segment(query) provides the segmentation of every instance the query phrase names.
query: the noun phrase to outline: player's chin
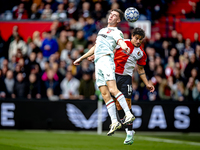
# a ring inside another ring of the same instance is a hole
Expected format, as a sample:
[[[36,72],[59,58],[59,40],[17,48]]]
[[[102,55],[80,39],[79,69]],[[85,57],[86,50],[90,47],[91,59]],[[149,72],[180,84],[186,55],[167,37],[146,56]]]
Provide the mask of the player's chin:
[[[135,47],[140,47],[141,44],[137,44],[136,42]]]

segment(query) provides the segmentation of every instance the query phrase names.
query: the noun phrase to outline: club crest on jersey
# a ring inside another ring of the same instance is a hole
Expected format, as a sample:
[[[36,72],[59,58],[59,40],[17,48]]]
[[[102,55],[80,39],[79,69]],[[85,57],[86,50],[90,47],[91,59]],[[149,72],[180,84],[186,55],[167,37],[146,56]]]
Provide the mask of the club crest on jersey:
[[[137,55],[140,56],[141,54],[142,53],[138,52]]]
[[[109,33],[113,30],[108,30],[107,33]]]

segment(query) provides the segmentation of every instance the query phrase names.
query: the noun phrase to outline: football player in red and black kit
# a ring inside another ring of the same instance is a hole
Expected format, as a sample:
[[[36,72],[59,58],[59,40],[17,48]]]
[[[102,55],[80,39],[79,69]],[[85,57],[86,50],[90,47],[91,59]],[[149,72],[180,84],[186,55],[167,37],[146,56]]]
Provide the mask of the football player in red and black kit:
[[[117,86],[119,90],[123,93],[126,99],[128,105],[131,111],[131,107],[132,87],[132,74],[136,64],[137,66],[137,70],[140,77],[143,81],[146,86],[146,88],[152,92],[155,90],[154,86],[149,83],[146,77],[144,67],[146,64],[147,55],[146,54],[142,48],[141,45],[145,37],[145,33],[143,29],[137,27],[133,29],[132,35],[130,40],[125,40],[125,41],[127,45],[130,49],[130,54],[127,55],[120,47],[116,47],[117,51],[116,49],[114,60],[116,69],[115,70]],[[125,126],[125,129],[127,134],[126,138],[124,142],[125,145],[130,145],[133,143],[134,139],[133,137],[135,132],[134,132],[132,123]],[[115,101],[116,105],[119,115],[120,118],[123,122],[124,113],[120,105],[117,101]]]

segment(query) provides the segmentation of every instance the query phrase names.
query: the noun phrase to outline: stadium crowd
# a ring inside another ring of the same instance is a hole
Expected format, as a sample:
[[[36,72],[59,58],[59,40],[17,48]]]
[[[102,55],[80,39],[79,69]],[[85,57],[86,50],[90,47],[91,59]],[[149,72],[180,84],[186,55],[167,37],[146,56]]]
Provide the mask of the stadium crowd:
[[[140,0],[133,1],[125,0],[126,2],[114,0],[107,1],[101,0],[96,0],[90,1],[82,0],[78,1],[72,0],[19,0],[12,4],[3,4],[7,7],[1,9],[1,18],[6,19],[38,19],[53,20],[50,30],[43,32],[35,31],[29,40],[25,39],[18,33],[18,27],[15,25],[9,38],[6,42],[0,37],[0,99],[11,98],[39,99],[46,98],[50,100],[81,99],[79,100],[87,99],[96,100],[101,96],[95,83],[94,64],[88,60],[84,60],[80,66],[74,66],[73,61],[89,50],[94,45],[99,29],[105,25],[107,12],[112,9],[117,8],[123,9],[130,6],[137,7],[141,14],[140,19],[156,19],[161,13],[158,11],[165,11],[165,9],[159,9],[153,6],[163,7],[165,1],[156,0],[155,2],[147,3]],[[182,34],[173,29],[171,38],[163,38],[159,32],[155,34],[154,40],[146,38],[142,46],[148,57],[145,69],[148,80],[154,84],[156,91],[151,93],[146,89],[144,84],[140,79],[137,73],[137,65],[132,78],[133,82],[132,86],[133,94],[132,101],[200,101],[200,71],[199,67],[200,59],[200,44],[198,32],[194,34],[194,39],[183,39]],[[124,32],[124,38],[130,38],[131,32]],[[66,19],[69,21],[61,21]]]

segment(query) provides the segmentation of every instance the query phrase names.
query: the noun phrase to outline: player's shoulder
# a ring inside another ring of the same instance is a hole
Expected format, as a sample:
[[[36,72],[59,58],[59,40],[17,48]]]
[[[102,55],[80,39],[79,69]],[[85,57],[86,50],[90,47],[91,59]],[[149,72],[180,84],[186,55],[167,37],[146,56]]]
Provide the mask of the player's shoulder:
[[[145,57],[146,55],[146,54],[143,48],[141,46],[139,47],[142,52]]]

